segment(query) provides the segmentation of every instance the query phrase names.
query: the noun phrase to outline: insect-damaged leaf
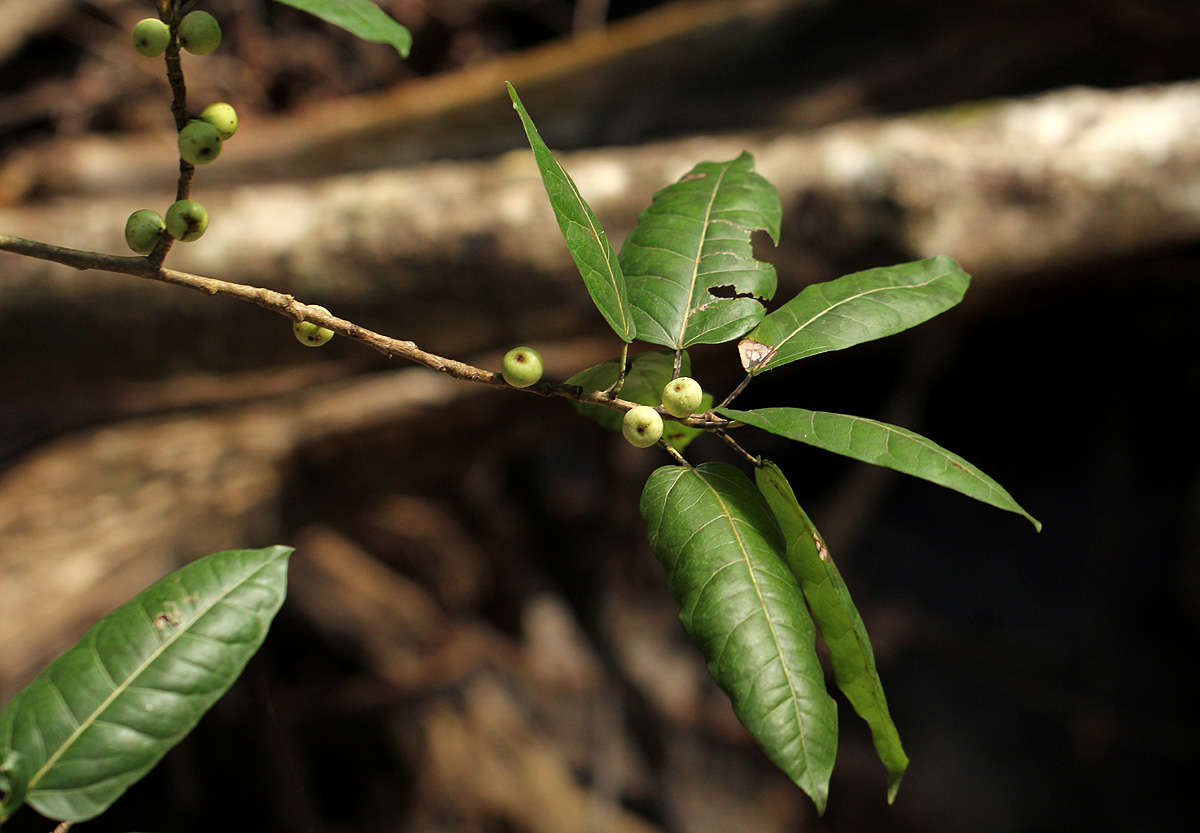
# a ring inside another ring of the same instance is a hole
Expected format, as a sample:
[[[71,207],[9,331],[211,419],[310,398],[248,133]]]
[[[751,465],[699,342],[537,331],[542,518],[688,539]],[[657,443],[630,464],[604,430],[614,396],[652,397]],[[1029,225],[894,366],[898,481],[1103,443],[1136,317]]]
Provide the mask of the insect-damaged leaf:
[[[79,643],[52,662],[0,713],[0,758],[7,795],[0,809],[0,820],[12,813],[23,799],[44,815],[57,820],[82,821],[100,814],[189,732],[235,680],[260,645],[285,596],[287,561],[292,549],[280,546],[263,549],[224,551],[193,562],[152,585],[129,602],[106,616],[84,634]]]
[[[743,365],[748,372],[759,373],[815,354],[844,348],[897,333],[923,322],[959,303],[969,283],[969,275],[951,258],[939,256],[919,261],[866,270],[808,286],[795,297],[766,316],[738,345]]]
[[[813,617],[828,648],[837,683],[855,710],[869,725],[876,750],[888,773],[888,802],[893,802],[908,762],[886,701],[866,627],[835,564],[830,556],[822,538],[798,502],[782,471],[773,462],[765,461],[755,470],[755,482],[777,519],[785,536],[787,563],[799,580]]]
[[[778,243],[782,210],[776,188],[753,170],[754,158],[745,152],[731,162],[702,162],[677,182],[659,191],[622,247],[620,261],[625,275],[639,340],[678,349],[698,343],[720,343],[742,336],[764,318],[763,302],[775,295],[776,275],[772,265],[754,260],[750,239],[753,231],[763,229]]]
[[[783,533],[761,495],[741,471],[725,463],[706,463],[696,468],[668,466],[657,469],[648,480],[639,505],[653,551],[667,572],[670,591],[681,607],[680,621],[706,657],[710,674],[730,698],[736,715],[777,765],[824,810],[837,745],[837,711],[826,689],[815,647],[815,632],[798,581],[785,564]]]
[[[542,139],[513,86],[507,83],[508,91],[523,125],[541,175],[546,192],[569,251],[596,307],[617,335],[625,342],[632,342],[636,333],[625,281],[617,255],[597,217],[580,193],[573,180],[560,165]]]

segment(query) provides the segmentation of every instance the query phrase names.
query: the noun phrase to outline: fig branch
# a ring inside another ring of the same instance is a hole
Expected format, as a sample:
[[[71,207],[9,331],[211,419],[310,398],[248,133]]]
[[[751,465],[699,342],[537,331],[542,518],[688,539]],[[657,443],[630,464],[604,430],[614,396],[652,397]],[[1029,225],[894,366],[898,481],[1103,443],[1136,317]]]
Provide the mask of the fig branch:
[[[187,125],[186,88],[180,57],[180,48],[176,37],[170,37],[163,53],[167,80],[172,93],[171,110],[177,133]],[[187,200],[196,167],[181,157],[179,161],[179,173],[177,182],[176,201]],[[179,8],[177,3],[164,1],[159,4],[160,15],[173,32],[177,30],[180,19],[195,4],[187,3],[184,8]],[[148,256],[152,264],[161,267],[174,241],[170,235],[162,235]]]
[[[389,358],[401,358],[459,379],[508,389],[525,390],[547,398],[557,397],[625,412],[640,406],[634,402],[574,385],[540,382],[525,388],[514,388],[498,373],[423,350],[412,341],[392,338],[333,315],[320,306],[303,303],[291,295],[264,288],[231,282],[154,265],[146,257],[109,255],[91,251],[75,249],[0,233],[0,250],[66,265],[81,270],[96,270],[153,280],[185,287],[211,295],[222,295],[253,304],[297,322],[307,321],[364,344]],[[700,413],[675,421],[703,430],[710,431],[733,426],[732,422],[711,413]]]

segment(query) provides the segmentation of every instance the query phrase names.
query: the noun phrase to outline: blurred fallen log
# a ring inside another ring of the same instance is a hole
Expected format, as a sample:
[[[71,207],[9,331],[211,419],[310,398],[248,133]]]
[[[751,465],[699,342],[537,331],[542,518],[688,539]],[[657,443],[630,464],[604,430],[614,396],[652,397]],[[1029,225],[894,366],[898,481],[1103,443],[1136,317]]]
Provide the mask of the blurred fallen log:
[[[440,506],[434,501],[412,496],[394,494],[384,496],[367,509],[363,521],[362,539],[389,552],[403,554],[403,562],[396,565],[431,590],[440,607],[450,613],[475,608],[491,584],[493,567],[489,555],[483,551],[455,515],[456,506]]]
[[[414,693],[450,686],[485,660],[504,668],[518,663],[518,653],[482,628],[449,620],[422,586],[398,573],[365,552],[337,531],[326,528],[305,528],[294,541],[301,555],[291,567],[291,597],[317,628],[352,647],[350,653],[360,655],[376,675],[402,693]]]
[[[629,90],[638,90],[636,120],[659,132],[670,125],[686,127],[697,109],[732,124],[745,123],[755,106],[729,84],[739,67],[755,64],[765,50],[780,57],[789,53],[788,31],[814,10],[829,6],[829,0],[679,0],[601,28],[591,28],[561,40],[426,79],[405,81],[389,90],[322,103],[279,117],[243,120],[236,140],[223,149],[220,165],[204,171],[207,182],[222,185],[324,176],[450,157],[484,157],[521,145],[523,134],[497,129],[514,123],[504,81],[557,103],[540,117],[542,127],[577,143],[595,135],[596,123],[616,125],[620,120],[597,115],[631,107]],[[177,174],[174,131],[164,106],[162,131],[112,136],[97,134],[52,140],[15,152],[0,164],[0,204],[17,202],[26,194],[135,192],[173,181]],[[648,89],[643,82],[648,76],[664,80]],[[200,82],[188,76],[193,97]],[[712,60],[697,61],[697,55],[713,56]],[[677,91],[691,91],[682,102]]]
[[[29,37],[44,27],[73,0],[43,0],[37,3],[30,3],[25,0],[0,0],[0,62],[7,58]]]
[[[759,169],[781,192],[788,232],[777,261],[800,264],[822,257],[845,260],[864,239],[883,240],[916,256],[939,252],[955,255],[983,280],[1026,272],[1036,266],[1136,253],[1200,235],[1200,210],[1193,197],[1200,173],[1200,82],[1109,91],[1073,87],[1027,100],[979,102],[901,117],[845,123],[810,133],[747,133],[564,154],[562,160],[615,239],[623,238],[655,189],[678,178],[699,160],[730,158],[745,148],[755,153]],[[432,275],[467,273],[455,303],[471,299],[474,281],[491,282],[498,272],[573,286],[576,280],[528,152],[516,152],[488,162],[450,162],[285,184],[199,189],[213,221],[202,245],[180,248],[170,256],[177,267],[243,281],[257,275],[270,287],[302,294],[320,289],[342,303],[390,294],[431,299],[446,290]],[[83,214],[72,199],[0,212],[0,226],[8,233],[103,251],[123,249],[121,218],[133,206],[157,201],[151,194],[92,199]],[[82,282],[61,267],[7,256],[0,311],[58,295],[87,296],[89,285],[104,296],[111,290],[103,280]],[[337,282],[328,281],[331,264],[337,264]],[[815,242],[815,252],[798,248]]]
[[[599,830],[615,833],[652,833],[659,829],[634,815],[612,798],[592,792],[580,784],[553,739],[544,733],[500,682],[488,676],[481,676],[465,691],[461,708],[444,702],[433,705],[425,719],[426,758],[421,762],[422,783],[418,791],[430,806],[426,811],[460,820],[462,829],[487,829],[487,821],[501,819],[512,829],[530,833],[588,833]]]

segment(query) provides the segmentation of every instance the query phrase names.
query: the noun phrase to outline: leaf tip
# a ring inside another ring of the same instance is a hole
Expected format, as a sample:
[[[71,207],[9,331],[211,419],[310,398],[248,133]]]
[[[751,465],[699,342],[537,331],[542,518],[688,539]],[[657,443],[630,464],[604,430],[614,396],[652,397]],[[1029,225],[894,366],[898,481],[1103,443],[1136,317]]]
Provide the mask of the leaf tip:
[[[818,816],[823,817],[827,806],[828,794],[827,789],[817,792],[809,793],[812,800],[818,813]]]
[[[901,782],[906,772],[909,762],[907,757],[902,750],[900,752],[901,760],[888,767],[887,792],[887,802],[889,805],[893,804],[898,794]]]

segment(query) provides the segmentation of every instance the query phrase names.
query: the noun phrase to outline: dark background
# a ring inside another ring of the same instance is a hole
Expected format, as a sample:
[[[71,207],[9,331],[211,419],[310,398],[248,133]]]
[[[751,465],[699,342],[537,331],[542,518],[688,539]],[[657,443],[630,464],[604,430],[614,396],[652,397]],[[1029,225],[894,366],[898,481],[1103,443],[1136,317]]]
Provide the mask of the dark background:
[[[747,829],[726,819],[770,818],[776,830],[915,831],[1187,830],[1200,810],[1192,780],[1200,735],[1193,670],[1200,642],[1200,473],[1195,426],[1200,387],[1194,320],[1200,307],[1200,240],[1067,266],[1052,264],[974,293],[942,319],[894,338],[819,357],[756,380],[738,405],[793,404],[896,421],[963,455],[999,481],[1046,526],[1038,535],[1022,520],[935,487],[761,435],[743,441],[781,464],[830,545],[872,633],[889,702],[912,763],[896,803],[888,808],[868,734],[842,700],[839,760],[823,819],[730,723],[714,690],[691,724],[674,723],[623,662],[611,597],[649,600],[662,636],[692,661],[635,511],[641,482],[661,460],[575,419],[565,404],[497,393],[405,423],[325,440],[294,454],[270,539],[229,542],[249,547],[296,540],[314,527],[332,529],[430,592],[446,616],[523,645],[529,600],[549,594],[568,610],[603,681],[566,694],[493,658],[436,684],[405,691],[389,685],[360,641],[332,631],[290,599],[244,677],[183,745],[87,830],[549,830],[438,777],[423,744],[437,708],[466,713],[480,679],[499,685],[546,738],[561,736],[554,723],[616,710],[616,732],[629,740],[639,773],[609,795],[657,829],[693,833]],[[725,72],[719,54],[697,54],[691,79],[655,79],[620,94],[637,119],[605,113],[548,138],[558,148],[628,144],[704,131],[779,125],[781,101],[846,76],[870,91],[859,108],[878,115],[1083,84],[1113,88],[1194,78],[1200,68],[1200,12],[1193,2],[838,2],[821,5],[764,52]],[[467,66],[570,34],[575,6],[569,2],[383,2],[415,35],[408,63],[276,4],[230,0],[205,5],[230,25],[229,60],[254,70],[239,109],[246,121]],[[134,3],[72,3],[0,63],[0,154],[71,134],[134,131],[163,100],[90,71],[95,38],[120,38]],[[392,494],[414,495],[444,510],[486,559],[465,602],[439,597],[439,542],[383,533],[368,508]],[[15,466],[62,436],[117,419],[92,407],[61,423],[5,434],[4,465]],[[886,244],[828,256],[836,274],[907,259],[910,253]],[[718,347],[692,351],[707,387],[723,392],[737,382],[736,368]],[[330,355],[363,376],[385,368],[354,345],[337,344]],[[602,766],[566,751],[577,784],[605,793]],[[616,21],[661,4],[611,2],[606,19]],[[690,460],[731,458],[706,437],[691,447]],[[26,808],[5,829],[46,830],[48,823]],[[688,106],[708,83],[730,107]],[[482,144],[480,155],[522,142],[510,129]],[[669,84],[674,108],[638,108]],[[480,348],[500,350],[537,332],[514,332]],[[52,362],[28,386],[53,388]],[[23,334],[28,326],[10,311],[2,326]],[[123,375],[93,355],[100,379]],[[798,289],[781,273],[780,300]],[[3,420],[23,420],[10,397]]]

